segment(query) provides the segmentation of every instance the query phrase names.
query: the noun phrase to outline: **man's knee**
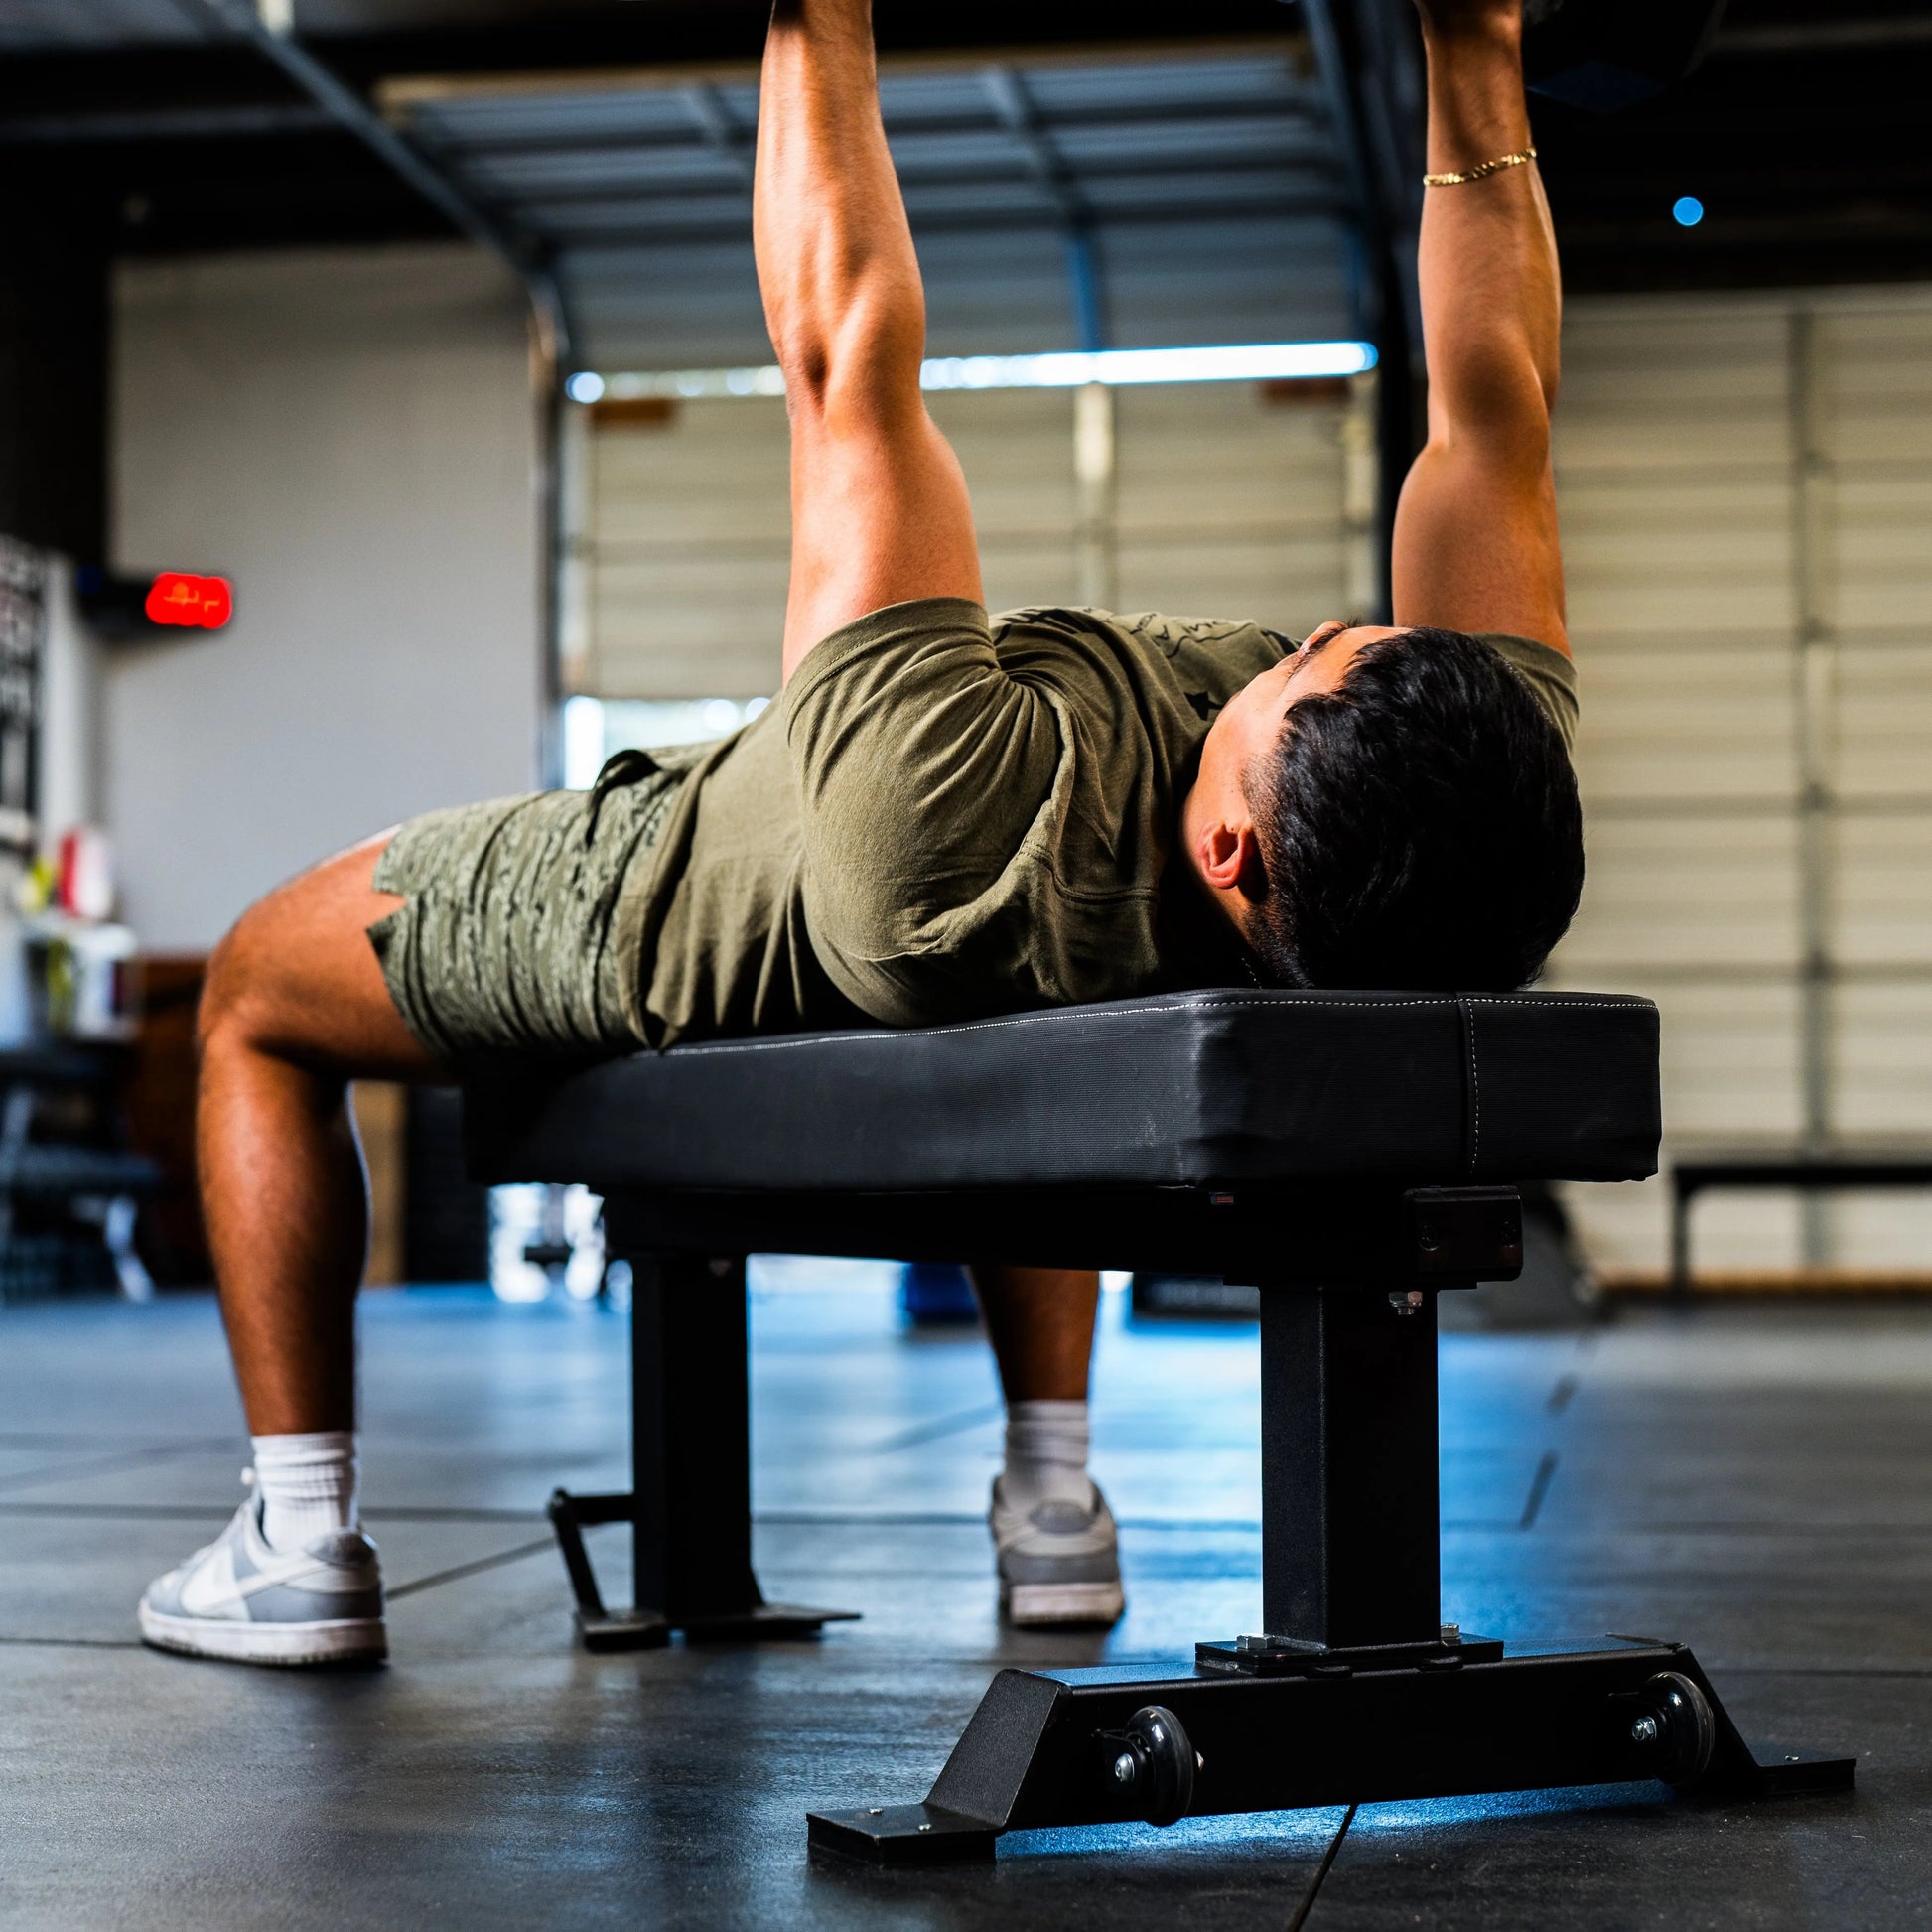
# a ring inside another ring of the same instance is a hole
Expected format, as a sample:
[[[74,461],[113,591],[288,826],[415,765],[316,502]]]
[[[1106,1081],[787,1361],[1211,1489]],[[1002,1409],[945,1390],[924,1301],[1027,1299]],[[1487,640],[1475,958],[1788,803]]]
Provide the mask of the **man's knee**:
[[[211,954],[198,1017],[199,1045],[205,1066],[210,1056],[267,1056],[338,1078],[423,1078],[434,1072],[433,1064],[407,1030],[394,1004],[368,936],[371,923],[402,902],[400,897],[372,890],[371,875],[386,841],[381,836],[326,861],[271,892],[242,914]]]
[[[260,1033],[273,1008],[272,962],[275,954],[266,928],[272,925],[271,897],[247,909],[217,944],[209,958],[198,1012],[198,1047],[203,1054],[250,1044]]]

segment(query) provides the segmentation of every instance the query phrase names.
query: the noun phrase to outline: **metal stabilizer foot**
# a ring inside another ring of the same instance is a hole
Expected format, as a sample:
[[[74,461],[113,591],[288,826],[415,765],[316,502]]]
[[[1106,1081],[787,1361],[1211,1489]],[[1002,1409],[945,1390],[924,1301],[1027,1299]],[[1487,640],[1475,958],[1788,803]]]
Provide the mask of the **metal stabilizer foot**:
[[[614,1611],[607,1607],[582,1535],[585,1527],[633,1520],[635,1498],[629,1493],[575,1495],[560,1488],[551,1494],[546,1513],[555,1533],[572,1587],[579,1640],[585,1649],[600,1653],[664,1647],[676,1630],[690,1642],[738,1642],[781,1640],[814,1633],[827,1622],[858,1619],[856,1611],[764,1602],[751,1582],[752,1602],[677,1614],[641,1606]]]
[[[1415,1662],[1360,1652],[1347,1670],[1328,1673],[1208,1666],[1168,1676],[1122,1668],[1001,1673],[994,1681],[923,1804],[811,1814],[810,1842],[817,1849],[897,1864],[985,1859],[1001,1832],[1134,1821],[1169,1824],[1181,1817],[1660,1779],[1686,1793],[1738,1799],[1851,1790],[1854,1760],[1798,1751],[1753,1751],[1739,1735],[1691,1652],[1679,1644],[1611,1640],[1615,1648],[1541,1647],[1510,1653],[1479,1639],[1446,1661],[1443,1646],[1422,1646]]]
[[[639,1610],[594,1613],[579,1607],[574,1618],[579,1642],[586,1651],[604,1653],[661,1648],[668,1645],[672,1627],[667,1619],[653,1612]]]
[[[888,1866],[993,1862],[999,1830],[983,1820],[971,1818],[926,1803],[810,1815],[810,1847],[814,1853],[827,1852]]]
[[[778,1640],[813,1634],[828,1622],[859,1620],[860,1612],[778,1603],[763,1602],[740,1611],[687,1614],[677,1625],[688,1643],[721,1643],[745,1641]]]

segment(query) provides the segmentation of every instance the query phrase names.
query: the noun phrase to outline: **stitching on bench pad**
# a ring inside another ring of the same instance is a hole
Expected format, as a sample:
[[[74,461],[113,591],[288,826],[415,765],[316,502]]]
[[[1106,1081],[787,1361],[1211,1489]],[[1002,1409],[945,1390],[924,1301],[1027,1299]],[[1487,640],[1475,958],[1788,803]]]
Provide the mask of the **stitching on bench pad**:
[[[1470,1176],[1475,1173],[1479,1161],[1480,1103],[1477,1048],[1475,1035],[1474,998],[1466,997],[1457,1002],[1462,1010],[1468,1051],[1470,1086],[1470,1140],[1468,1170]]]
[[[1639,995],[1547,994],[1511,996],[1469,996],[1448,995],[1373,1003],[1356,1000],[1280,1000],[1231,997],[1179,1003],[1160,1009],[1167,1014],[1240,1010],[1353,1010],[1371,1006],[1377,1011],[1448,1007],[1459,1010],[1474,1002],[1505,1007],[1514,1005],[1647,1008],[1655,1004]],[[700,1043],[668,1049],[655,1057],[688,1059],[710,1054],[769,1051],[934,1037],[1052,1022],[1077,1009],[1057,1008],[1034,1013],[926,1028],[802,1034],[767,1039],[742,1039]],[[1104,1016],[1115,1021],[1142,1018],[1142,1014],[1115,1011]]]

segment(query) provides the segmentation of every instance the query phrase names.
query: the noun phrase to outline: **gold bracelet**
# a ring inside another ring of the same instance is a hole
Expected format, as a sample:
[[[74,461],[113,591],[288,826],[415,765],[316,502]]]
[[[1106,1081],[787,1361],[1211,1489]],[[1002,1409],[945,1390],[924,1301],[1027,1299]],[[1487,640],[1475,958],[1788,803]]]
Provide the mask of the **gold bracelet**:
[[[1507,154],[1479,164],[1465,171],[1425,174],[1423,178],[1424,185],[1431,188],[1449,187],[1477,182],[1497,173],[1537,160],[1537,149],[1532,146],[1521,151]]]

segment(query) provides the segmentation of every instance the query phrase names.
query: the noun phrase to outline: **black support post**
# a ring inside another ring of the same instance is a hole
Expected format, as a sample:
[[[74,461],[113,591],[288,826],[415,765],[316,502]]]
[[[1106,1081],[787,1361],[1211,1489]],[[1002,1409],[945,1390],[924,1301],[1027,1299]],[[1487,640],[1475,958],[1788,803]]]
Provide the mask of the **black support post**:
[[[1393,556],[1395,521],[1402,489],[1422,443],[1423,408],[1416,371],[1418,352],[1403,310],[1401,286],[1385,261],[1375,304],[1374,338],[1377,354],[1375,422],[1377,457],[1376,532],[1379,606],[1376,621],[1394,622]]]
[[[1261,1327],[1263,1414],[1263,1618],[1269,1637],[1331,1648],[1436,1642],[1440,1633],[1436,1290],[1263,1289]]]
[[[751,1563],[749,1401],[745,1258],[646,1253],[633,1259],[632,1349],[633,1558],[637,1603],[659,1609],[673,1626],[756,1611],[763,1602]]]

